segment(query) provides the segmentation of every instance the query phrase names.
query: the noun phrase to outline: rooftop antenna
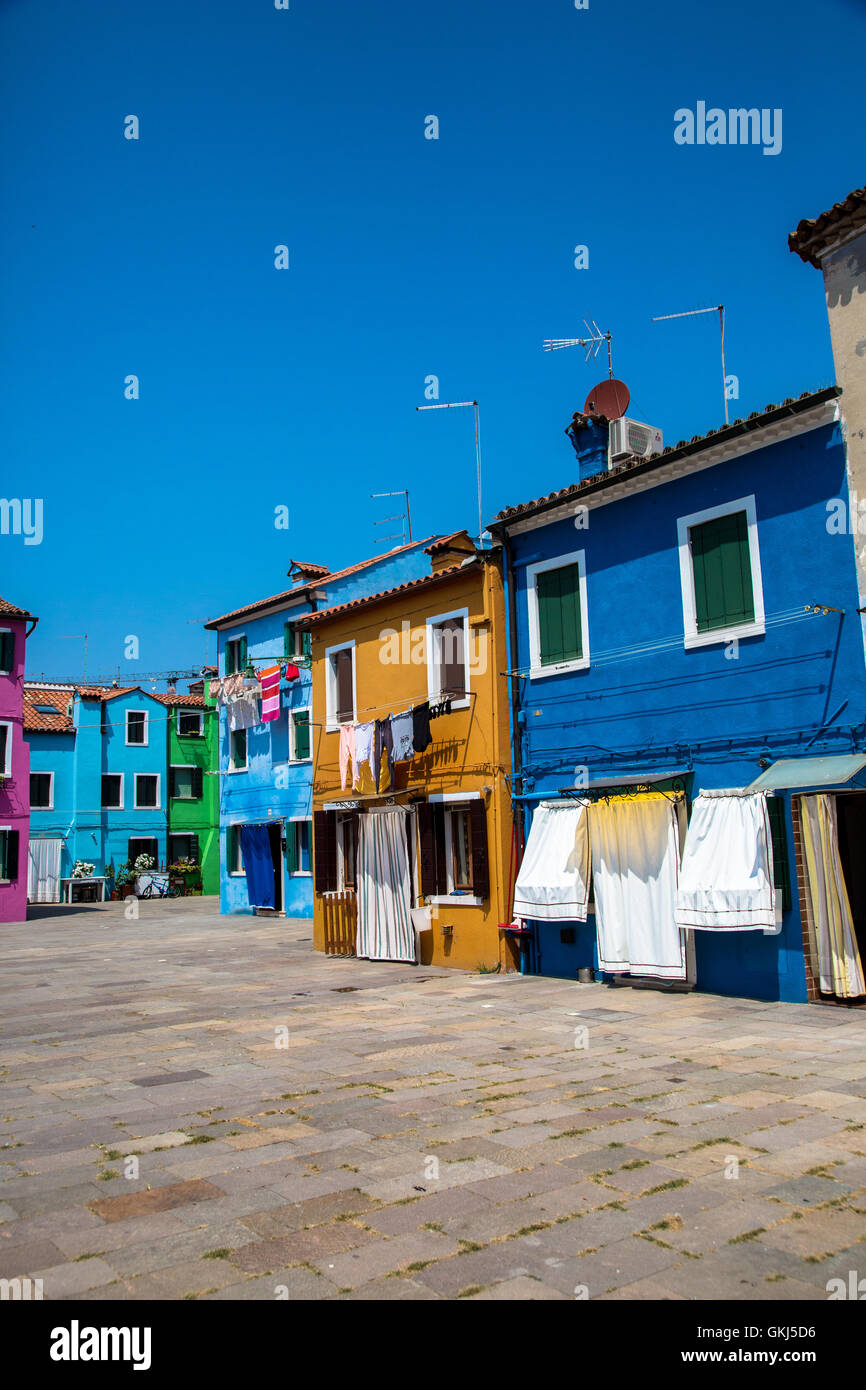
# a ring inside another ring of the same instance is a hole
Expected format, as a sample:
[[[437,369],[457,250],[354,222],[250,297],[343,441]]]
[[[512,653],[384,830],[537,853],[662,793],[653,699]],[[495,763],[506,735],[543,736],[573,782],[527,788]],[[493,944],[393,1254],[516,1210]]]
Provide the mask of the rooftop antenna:
[[[678,318],[694,316],[707,313],[718,313],[720,325],[721,355],[723,382],[723,395],[725,418],[725,424],[729,424],[728,400],[727,396],[725,356],[725,336],[724,305],[718,305],[654,317],[652,321],[656,322]]]
[[[587,332],[587,337],[548,339],[544,340],[543,351],[554,351],[578,345],[584,349],[586,363],[596,359],[603,343],[607,343],[608,367],[609,380],[613,378],[612,363],[612,340],[610,331],[603,333],[595,321],[583,319]]]
[[[401,543],[406,544],[406,532],[408,528],[408,542],[412,541],[411,519],[408,489],[404,489],[371,494],[371,498],[397,496],[405,498],[405,512],[394,516],[388,517],[374,523],[374,525],[386,524],[391,521],[401,520]],[[396,535],[381,538],[376,544],[382,544],[388,540],[398,539]]]
[[[475,440],[477,484],[478,521],[479,547],[483,547],[482,496],[482,483],[479,408],[477,400],[463,402],[443,403],[424,406],[415,406],[417,411],[472,407],[474,411]]]
[[[60,640],[79,640],[83,638],[84,646],[84,655],[83,682],[86,686],[87,678],[86,674],[87,662],[87,642],[88,638],[87,634],[71,634],[60,636]]]

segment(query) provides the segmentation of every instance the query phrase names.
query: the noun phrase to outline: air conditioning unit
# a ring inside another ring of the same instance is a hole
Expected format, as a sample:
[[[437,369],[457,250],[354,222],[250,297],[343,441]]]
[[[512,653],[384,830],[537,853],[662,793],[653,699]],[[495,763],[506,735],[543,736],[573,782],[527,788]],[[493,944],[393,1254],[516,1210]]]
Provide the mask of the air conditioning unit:
[[[663,438],[661,430],[628,418],[623,417],[609,422],[609,467],[628,458],[646,458],[663,450]]]

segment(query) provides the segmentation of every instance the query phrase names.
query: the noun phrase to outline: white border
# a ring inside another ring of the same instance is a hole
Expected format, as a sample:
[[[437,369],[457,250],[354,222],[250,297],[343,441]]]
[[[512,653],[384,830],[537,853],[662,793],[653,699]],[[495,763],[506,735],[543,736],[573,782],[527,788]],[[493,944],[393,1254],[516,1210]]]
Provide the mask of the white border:
[[[169,785],[169,801],[175,800],[183,802],[196,801],[202,799],[194,796],[186,797],[181,797],[175,796],[172,792],[170,778]],[[170,769],[181,768],[195,769],[198,765],[194,763],[192,764],[169,764]],[[176,832],[180,834],[185,832]]]
[[[534,679],[589,668],[590,657],[586,571],[586,550],[577,550],[526,566],[526,576],[530,655],[530,679]],[[577,563],[579,572],[579,603],[580,611],[582,656],[574,660],[552,664],[542,664],[541,656],[537,590],[537,574],[569,566]]]
[[[354,639],[325,648],[326,718],[326,732],[338,732],[341,726],[337,721],[337,705],[336,672],[332,657],[341,650],[352,649],[352,663],[353,707],[351,719],[344,722],[350,724],[357,722],[357,664]]]
[[[439,905],[481,907],[485,900],[472,894],[454,894],[453,889],[453,845],[450,815],[445,815],[444,820],[446,866],[446,877],[449,888],[449,893],[432,895],[424,901],[430,904]],[[483,794],[479,791],[474,792],[447,794],[433,794],[428,797],[428,802],[442,804],[448,807],[451,803],[456,807],[475,800],[483,800]]]
[[[686,516],[677,518],[678,543],[684,626],[684,647],[689,649],[722,644],[735,639],[765,634],[765,619],[759,546],[757,528],[755,495],[751,495]],[[693,568],[689,531],[691,527],[742,511],[746,511],[752,583],[753,601],[755,615],[753,621],[698,634],[697,626]]]
[[[11,628],[5,627],[0,627],[0,635],[10,634],[12,641],[12,665],[8,668],[0,668],[0,675],[7,675],[11,676],[15,668],[16,652],[16,634]],[[60,712],[55,710],[55,713]]]
[[[428,698],[431,703],[438,703],[447,698],[450,700],[452,710],[467,708],[471,705],[469,608],[463,607],[429,616],[425,619],[425,646],[427,662],[427,674]],[[458,699],[444,695],[441,686],[440,653],[441,637],[437,630],[437,625],[452,619],[461,619],[463,624],[465,697]]]
[[[30,797],[30,809],[38,812],[55,809],[54,802],[54,784],[55,774],[53,771],[47,772],[45,770],[31,767],[30,772],[30,777],[48,775],[50,779],[49,792],[49,802],[47,806],[38,806],[34,807],[32,801],[32,794]]]
[[[134,780],[134,802],[133,809],[138,810],[157,810],[161,809],[161,774],[152,772],[137,772],[133,774]],[[142,777],[155,777],[157,782],[157,790],[156,801],[154,805],[144,806],[140,806],[138,802],[138,779]]]
[[[14,725],[12,721],[4,720],[0,720],[0,727],[5,727],[7,731],[4,762],[4,767],[0,769],[0,776],[10,777],[12,772],[12,738]]]
[[[149,711],[146,709],[139,709],[127,708],[125,711],[125,744],[127,747],[142,748],[149,746]],[[144,714],[144,727],[143,725],[144,736],[143,740],[130,742],[128,735],[129,731],[129,718],[130,714]]]
[[[312,818],[305,816],[289,816],[286,824],[305,824],[309,827],[307,833],[307,850],[309,860],[312,866],[313,843],[312,828]],[[289,872],[288,877],[313,877],[312,869],[304,870],[300,868]],[[298,862],[300,862],[300,853],[296,837],[296,851]]]
[[[248,728],[233,730],[228,730],[228,760],[227,773],[233,773],[245,772],[249,770],[249,763]],[[246,760],[244,765],[240,766],[235,766],[233,759],[233,739],[235,734],[242,732],[247,736],[245,739],[245,746]]]
[[[176,712],[176,733],[178,738],[198,737],[202,737],[204,733],[204,715],[203,710],[187,708],[178,708]],[[179,726],[179,722],[181,714],[188,715],[192,714],[197,716],[199,720],[199,726],[197,734],[182,733]]]
[[[125,775],[122,773],[102,773],[100,779],[100,811],[115,811],[125,809]],[[102,803],[102,776],[116,777],[120,779],[120,800],[118,805],[108,806]]]
[[[289,738],[289,762],[303,764],[313,762],[312,717],[312,705],[293,707],[288,708]],[[295,743],[295,715],[305,712],[308,714],[308,730],[309,752],[307,758],[300,758],[296,756]]]

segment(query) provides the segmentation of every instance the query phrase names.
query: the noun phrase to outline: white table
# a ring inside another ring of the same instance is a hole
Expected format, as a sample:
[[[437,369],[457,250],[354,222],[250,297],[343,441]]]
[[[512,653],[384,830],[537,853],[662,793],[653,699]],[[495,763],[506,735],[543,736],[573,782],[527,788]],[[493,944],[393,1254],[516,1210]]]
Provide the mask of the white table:
[[[90,877],[69,877],[60,879],[60,901],[72,904],[72,885],[101,885],[101,901],[106,901],[106,888],[107,880],[105,876],[94,876]]]

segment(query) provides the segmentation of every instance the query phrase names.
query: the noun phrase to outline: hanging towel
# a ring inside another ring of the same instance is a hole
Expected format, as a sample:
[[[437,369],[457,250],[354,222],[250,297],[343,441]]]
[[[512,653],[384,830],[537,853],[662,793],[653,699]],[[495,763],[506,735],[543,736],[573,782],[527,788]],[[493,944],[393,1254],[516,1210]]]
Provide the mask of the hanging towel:
[[[349,761],[352,765],[352,778],[353,784],[355,779],[356,753],[355,726],[350,724],[340,725],[339,734],[339,766],[341,785],[341,790],[346,791],[347,776]]]
[[[430,719],[431,715],[429,702],[426,701],[414,707],[412,711],[413,727],[413,742],[415,754],[421,754],[429,747],[432,741],[430,730]]]
[[[258,683],[254,680],[244,681],[241,691],[228,702],[228,726],[231,731],[253,727],[260,723],[260,713],[258,695],[259,690]]]
[[[264,824],[245,824],[240,827],[241,852],[247,880],[247,888],[250,907],[275,908],[275,891],[274,870],[269,838],[268,827]]]
[[[382,792],[394,786],[394,765],[391,721],[390,716],[376,721],[376,727],[374,745],[374,762],[375,772],[378,779],[377,790]],[[387,777],[382,768],[382,758],[383,752],[387,754]]]
[[[371,721],[355,726],[355,760],[353,770],[353,785],[357,786],[363,768],[366,763],[369,767],[375,784],[376,779],[372,764],[374,755],[375,727],[375,721]]]
[[[300,674],[299,669],[296,665],[291,664],[287,664],[285,672],[286,679],[290,681],[298,679]]]
[[[686,979],[685,944],[674,917],[680,844],[677,805],[658,793],[596,802],[588,809],[599,960],[601,971],[680,980]]]
[[[280,665],[275,665],[264,669],[259,673],[262,695],[262,722],[268,722],[278,719],[280,711]]]
[[[806,895],[807,915],[813,958],[817,957],[820,990],[841,998],[855,998],[866,994],[866,984],[839,852],[836,803],[833,796],[820,794],[801,797],[801,821],[806,872]]]
[[[412,760],[415,752],[413,740],[413,717],[412,710],[407,710],[391,717],[391,732],[393,743],[393,762]]]
[[[590,877],[590,852],[586,802],[567,802],[560,805],[541,803],[534,812],[530,832],[515,886],[514,916],[544,921],[565,920],[586,922]]]
[[[356,952],[358,957],[379,960],[416,961],[416,939],[411,914],[410,878],[404,812],[401,808],[370,812],[360,817],[357,859],[357,925]]]
[[[244,678],[242,673],[235,673],[226,677],[222,682],[221,696],[222,700],[227,702],[242,690],[244,683]]]
[[[209,697],[213,700],[218,700],[222,701],[223,697],[223,681],[218,678],[214,678],[209,683]]]
[[[772,842],[765,793],[733,790],[703,791],[694,801],[682,859],[676,905],[676,919],[679,927],[723,931],[776,930]]]

